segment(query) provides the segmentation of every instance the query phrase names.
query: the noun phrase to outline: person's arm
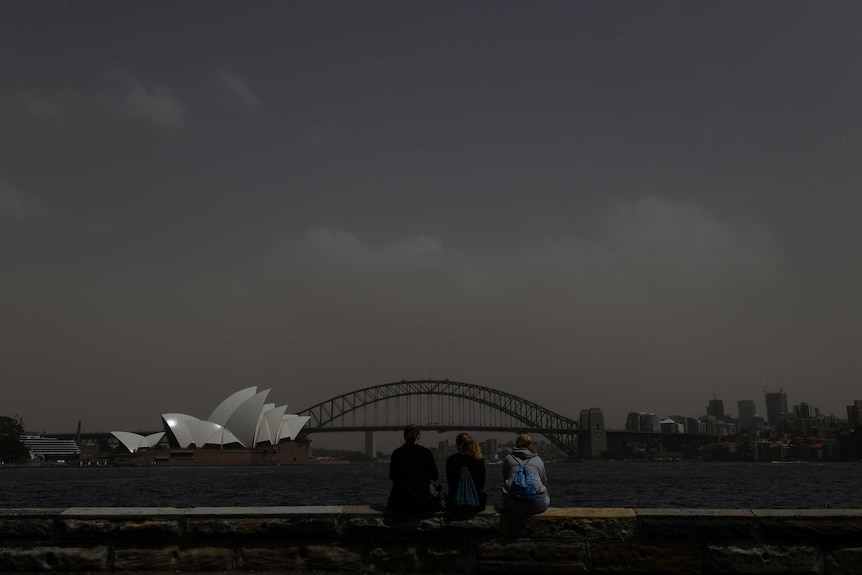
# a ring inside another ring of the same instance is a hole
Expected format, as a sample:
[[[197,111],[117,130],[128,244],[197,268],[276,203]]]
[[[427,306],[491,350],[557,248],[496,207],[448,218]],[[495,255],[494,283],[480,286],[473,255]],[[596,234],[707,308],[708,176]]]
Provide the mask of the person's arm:
[[[511,455],[507,455],[504,459],[502,467],[503,469],[502,473],[503,483],[503,487],[508,491],[506,488],[506,482],[513,474],[512,470],[512,466],[515,464],[514,459]]]
[[[429,467],[428,472],[431,480],[436,481],[439,479],[439,472],[433,455],[430,450],[427,450],[427,456],[429,463]]]
[[[390,458],[389,475],[390,480],[394,482],[396,481],[398,465],[397,462],[398,457],[396,451],[393,452]]]
[[[457,462],[456,461],[457,456],[453,454],[448,457],[446,461],[446,465],[445,469],[448,488],[448,494],[454,497],[454,493],[457,488],[458,476]]]

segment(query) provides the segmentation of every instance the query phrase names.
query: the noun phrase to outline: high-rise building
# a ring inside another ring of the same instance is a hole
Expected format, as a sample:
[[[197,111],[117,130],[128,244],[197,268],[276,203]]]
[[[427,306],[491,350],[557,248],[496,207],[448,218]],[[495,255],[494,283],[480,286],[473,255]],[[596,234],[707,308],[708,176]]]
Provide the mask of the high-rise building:
[[[788,416],[788,406],[786,393],[781,389],[777,392],[765,392],[765,396],[768,422],[771,427],[775,427]]]
[[[659,432],[658,419],[655,413],[643,413],[641,420],[641,431]]]
[[[497,460],[499,448],[498,447],[498,440],[494,438],[488,438],[484,443],[483,447],[483,451],[487,460]]]
[[[757,415],[756,410],[756,406],[754,400],[738,400],[738,417],[740,424],[745,425],[747,421],[753,418]]]
[[[854,400],[853,405],[847,406],[848,423],[851,428],[856,427],[862,425],[862,400]]]
[[[717,399],[711,399],[707,407],[706,415],[714,417],[717,419],[722,419],[725,417],[723,404],[723,400]]]
[[[795,405],[793,409],[794,416],[798,419],[804,419],[813,417],[813,410],[811,406],[805,402],[803,402],[798,405]]]
[[[706,426],[705,422],[699,419],[691,418],[686,418],[685,425],[685,432],[689,434],[698,434],[702,435],[706,433]]]
[[[625,427],[626,431],[635,431],[658,432],[659,430],[657,417],[654,413],[634,412],[630,412],[627,416]]]
[[[597,456],[607,451],[607,440],[602,411],[598,407],[581,410],[579,420],[578,449],[581,455]]]

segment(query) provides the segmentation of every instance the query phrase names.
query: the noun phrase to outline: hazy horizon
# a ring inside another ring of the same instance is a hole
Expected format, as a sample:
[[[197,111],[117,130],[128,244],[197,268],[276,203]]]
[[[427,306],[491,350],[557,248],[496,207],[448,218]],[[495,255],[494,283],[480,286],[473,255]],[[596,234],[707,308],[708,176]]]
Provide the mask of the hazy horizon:
[[[208,2],[136,3],[11,1],[0,6],[0,274],[0,415],[19,415],[31,430],[126,430],[159,428],[161,412],[204,415],[234,391],[255,384],[292,413],[351,390],[406,379],[442,378],[506,390],[576,420],[581,409],[601,407],[608,427],[622,428],[630,411],[699,416],[715,396],[735,415],[737,400],[753,399],[764,414],[763,388],[783,387],[790,405],[806,402],[840,418],[860,393],[862,302],[862,112],[862,6],[856,3],[520,2]]]

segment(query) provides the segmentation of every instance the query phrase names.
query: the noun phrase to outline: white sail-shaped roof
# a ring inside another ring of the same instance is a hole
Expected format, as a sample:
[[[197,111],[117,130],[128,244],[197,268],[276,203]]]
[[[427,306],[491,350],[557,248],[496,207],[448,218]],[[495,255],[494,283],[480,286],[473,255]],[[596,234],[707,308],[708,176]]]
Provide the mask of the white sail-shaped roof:
[[[270,390],[267,389],[247,399],[232,412],[224,426],[231,432],[244,447],[253,447],[260,414]]]
[[[216,443],[219,441],[217,437],[215,441],[213,439],[222,429],[221,425],[209,421],[197,420],[187,422],[187,426],[192,436],[192,441],[196,447],[202,447],[209,443]]]
[[[294,414],[287,414],[283,416],[278,435],[278,439],[295,439],[307,422],[310,420],[310,416],[301,416]]]
[[[162,419],[169,429],[180,448],[186,449],[195,441],[192,433],[188,426],[188,422],[193,421],[199,421],[196,417],[185,414],[177,413],[168,413],[162,415]]]
[[[159,432],[151,434],[145,436],[137,433],[118,431],[111,432],[132,454],[138,450],[144,448],[152,448],[157,444],[165,434],[165,432]]]
[[[239,441],[228,429],[224,427],[220,427],[220,430],[214,435],[210,438],[209,443],[222,446],[231,444],[232,443],[239,443]]]
[[[206,421],[190,415],[179,413],[162,413],[166,431],[172,439],[171,444],[186,449],[193,445],[198,448],[207,445],[226,445],[237,443],[249,449],[260,443],[276,444],[283,439],[295,439],[311,417],[286,413],[287,405],[277,406],[273,403],[265,403],[271,390],[257,391],[257,387],[248,387],[233,394],[219,404]],[[144,436],[128,432],[112,432],[118,440],[132,452],[144,447],[154,447],[165,434],[159,433]]]
[[[268,442],[272,445],[278,444],[278,438],[279,428],[287,408],[286,404],[275,408],[275,404],[267,404],[261,415],[255,440],[255,445],[262,442]],[[267,410],[266,406],[271,406]]]
[[[233,413],[246,401],[257,393],[257,387],[253,386],[241,390],[231,395],[220,403],[213,411],[206,420],[225,426]]]

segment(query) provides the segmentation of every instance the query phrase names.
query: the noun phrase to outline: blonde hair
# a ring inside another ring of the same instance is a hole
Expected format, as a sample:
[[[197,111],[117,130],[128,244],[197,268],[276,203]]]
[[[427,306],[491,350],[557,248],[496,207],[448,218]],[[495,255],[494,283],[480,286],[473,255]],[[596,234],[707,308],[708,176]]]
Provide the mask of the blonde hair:
[[[531,453],[536,453],[536,450],[533,444],[531,437],[528,433],[524,433],[517,436],[515,443],[516,448],[527,448]]]
[[[458,452],[467,457],[478,460],[482,459],[482,452],[479,443],[467,433],[460,433],[456,438],[456,445]]]

